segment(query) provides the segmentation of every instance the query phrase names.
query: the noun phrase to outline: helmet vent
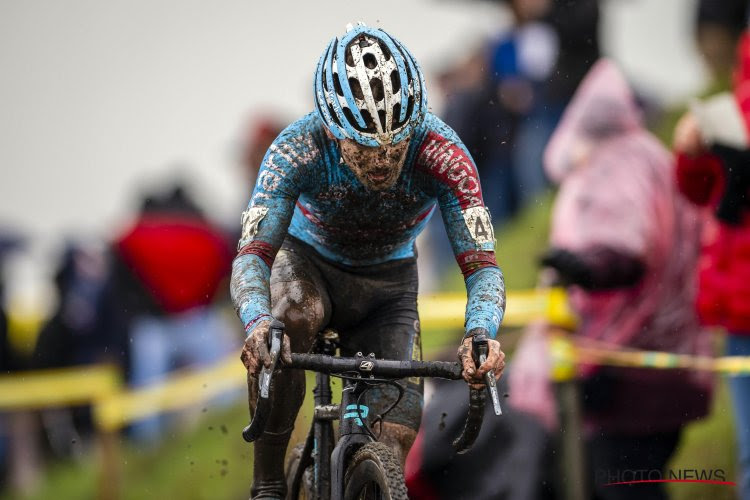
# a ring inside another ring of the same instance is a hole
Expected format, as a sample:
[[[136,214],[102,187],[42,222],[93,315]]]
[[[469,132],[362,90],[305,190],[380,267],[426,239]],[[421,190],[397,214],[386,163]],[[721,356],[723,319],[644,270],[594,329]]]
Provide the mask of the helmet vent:
[[[357,123],[351,110],[347,107],[343,107],[342,109],[346,119],[349,124],[353,124],[353,125]]]
[[[408,98],[407,105],[406,120],[409,120],[413,111],[414,105],[414,98],[411,94]]]
[[[386,44],[379,40],[378,44],[384,57],[386,61],[391,59],[391,53]]]
[[[383,110],[378,110],[378,115],[382,130],[386,130],[387,129],[386,124],[386,112]]]
[[[393,70],[390,75],[392,92],[395,94],[396,93],[400,90],[401,86],[401,84],[399,74],[397,70]]]
[[[338,95],[343,97],[344,96],[339,79],[334,77],[333,82],[335,91]],[[325,84],[325,73],[324,75],[324,86]]]
[[[353,94],[355,98],[362,100],[364,99],[364,94],[360,84],[358,80],[354,78],[349,78],[348,81]]]
[[[337,115],[334,111],[331,105],[327,103],[327,107],[330,115],[335,123],[340,127],[342,125]]]
[[[369,83],[372,93],[373,97],[376,102],[379,102],[384,99],[384,92],[383,83],[381,79],[377,78],[372,78]]]
[[[360,112],[366,124],[366,132],[374,133],[376,131],[376,127],[372,117],[369,112],[365,109],[360,109]]]
[[[377,64],[377,61],[375,55],[371,53],[367,53],[363,55],[363,60],[364,64],[368,69],[372,69],[376,68]]]
[[[399,118],[401,110],[401,106],[400,103],[398,103],[394,105],[392,115],[392,129],[396,129],[400,127]]]
[[[327,74],[327,70],[324,68],[323,67],[322,74],[322,83],[323,89],[327,89],[327,79],[328,81]]]

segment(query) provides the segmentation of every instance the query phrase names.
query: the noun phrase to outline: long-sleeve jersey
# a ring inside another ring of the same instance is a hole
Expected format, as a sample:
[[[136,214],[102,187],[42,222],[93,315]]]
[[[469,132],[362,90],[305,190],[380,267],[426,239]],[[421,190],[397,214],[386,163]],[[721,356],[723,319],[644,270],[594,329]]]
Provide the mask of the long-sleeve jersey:
[[[366,266],[414,256],[414,241],[439,205],[454,253],[465,280],[467,291],[466,332],[478,327],[485,328],[494,337],[504,314],[505,296],[503,276],[496,263],[494,252],[495,240],[489,212],[484,206],[477,170],[470,155],[454,131],[430,112],[411,139],[400,176],[392,187],[377,191],[367,189],[343,161],[337,142],[327,137],[324,124],[315,113],[310,113],[286,128],[270,147],[264,158],[249,206],[242,216],[242,232],[233,266],[231,293],[239,315],[249,333],[258,320],[271,314],[269,273],[277,251],[288,234],[310,245],[326,259],[349,266]]]

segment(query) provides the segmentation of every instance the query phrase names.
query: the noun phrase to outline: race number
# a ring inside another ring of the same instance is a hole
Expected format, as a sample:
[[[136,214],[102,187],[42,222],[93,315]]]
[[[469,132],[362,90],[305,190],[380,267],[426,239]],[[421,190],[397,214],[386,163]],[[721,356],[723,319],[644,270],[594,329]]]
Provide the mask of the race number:
[[[237,248],[242,248],[253,240],[258,231],[259,225],[262,220],[268,211],[268,207],[254,206],[249,208],[242,213],[242,231],[240,240]]]
[[[495,244],[494,233],[489,212],[484,206],[479,206],[466,209],[462,211],[465,222],[473,240],[478,245],[483,245],[488,243]]]

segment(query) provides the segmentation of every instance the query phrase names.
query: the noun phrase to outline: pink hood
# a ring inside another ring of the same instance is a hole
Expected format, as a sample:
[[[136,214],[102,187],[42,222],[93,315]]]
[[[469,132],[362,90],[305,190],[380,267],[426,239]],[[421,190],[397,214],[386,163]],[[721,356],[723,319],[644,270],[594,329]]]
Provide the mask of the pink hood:
[[[594,65],[579,87],[548,144],[544,156],[544,165],[549,178],[559,184],[570,171],[585,149],[591,143],[632,131],[642,129],[640,112],[636,107],[633,95],[621,72],[610,60],[602,59]]]
[[[545,166],[550,177],[561,184],[552,215],[550,245],[574,251],[585,251],[593,247],[604,246],[640,257],[646,264],[646,275],[638,286],[606,292],[589,293],[575,287],[571,291],[572,304],[582,318],[581,336],[613,344],[648,349],[688,353],[707,352],[704,345],[698,345],[699,332],[693,307],[699,231],[699,216],[696,210],[678,196],[672,174],[672,156],[642,125],[632,93],[624,78],[612,62],[603,59],[594,66],[579,88],[568,107],[545,152]]]

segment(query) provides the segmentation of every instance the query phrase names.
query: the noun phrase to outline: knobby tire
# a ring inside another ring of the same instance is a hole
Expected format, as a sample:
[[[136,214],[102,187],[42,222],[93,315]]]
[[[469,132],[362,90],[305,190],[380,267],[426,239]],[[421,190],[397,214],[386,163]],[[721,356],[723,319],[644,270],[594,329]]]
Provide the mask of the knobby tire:
[[[344,500],[408,500],[404,477],[399,461],[393,451],[386,444],[379,442],[373,442],[365,445],[356,452],[351,459],[345,475]]]

